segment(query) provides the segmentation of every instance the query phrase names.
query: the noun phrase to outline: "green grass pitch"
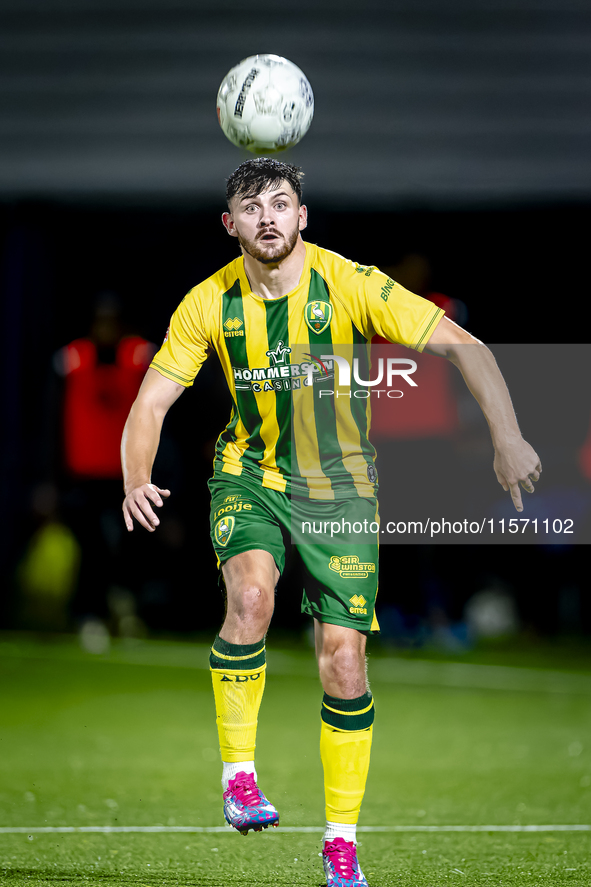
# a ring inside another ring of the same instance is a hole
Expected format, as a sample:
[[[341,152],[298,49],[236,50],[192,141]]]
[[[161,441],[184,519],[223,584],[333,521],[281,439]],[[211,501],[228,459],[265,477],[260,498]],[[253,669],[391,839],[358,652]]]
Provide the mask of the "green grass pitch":
[[[0,885],[132,885],[204,887],[319,885],[324,883],[319,855],[321,832],[271,831],[244,838],[231,831],[201,832],[197,829],[222,825],[219,753],[205,643],[144,642],[131,648],[116,644],[107,657],[84,655],[73,637],[43,641],[7,634],[0,637],[0,828],[25,828],[25,833],[0,832]],[[591,885],[591,831],[444,831],[427,827],[462,826],[591,825],[591,669],[568,664],[563,670],[394,660],[378,652],[370,657],[370,676],[376,703],[376,724],[371,767],[360,826],[399,829],[360,832],[359,858],[371,887],[436,887],[440,885]],[[260,785],[280,811],[283,828],[324,825],[322,777],[318,746],[321,691],[311,651],[275,647],[271,636],[268,645],[268,679],[259,722],[257,761]],[[143,833],[37,832],[34,828],[156,826],[188,830]]]

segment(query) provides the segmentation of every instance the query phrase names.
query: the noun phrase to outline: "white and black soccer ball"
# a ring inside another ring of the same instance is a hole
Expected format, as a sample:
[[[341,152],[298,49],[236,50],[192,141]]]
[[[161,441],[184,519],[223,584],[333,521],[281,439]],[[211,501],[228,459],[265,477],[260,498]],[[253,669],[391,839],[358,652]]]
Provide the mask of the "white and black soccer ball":
[[[314,97],[309,81],[297,66],[285,58],[270,54],[262,54],[246,58],[230,70],[222,82],[217,95],[217,111],[220,125],[225,135],[234,145],[245,148],[254,153],[267,153],[281,151],[298,143],[309,129],[314,114]]]

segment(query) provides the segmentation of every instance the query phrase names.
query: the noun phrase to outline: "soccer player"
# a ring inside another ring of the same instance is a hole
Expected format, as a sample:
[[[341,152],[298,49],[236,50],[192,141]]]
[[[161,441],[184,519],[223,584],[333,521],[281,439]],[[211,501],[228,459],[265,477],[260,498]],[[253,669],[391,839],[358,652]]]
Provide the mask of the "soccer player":
[[[210,660],[222,762],[224,813],[228,822],[243,833],[278,824],[279,813],[258,788],[254,759],[257,719],[265,683],[265,637],[273,612],[275,588],[284,566],[286,542],[292,535],[302,557],[305,586],[302,609],[314,618],[317,660],[323,689],[320,746],[324,775],[326,813],[323,858],[328,887],[362,887],[367,884],[356,857],[356,826],[368,772],[375,708],[366,675],[366,635],[378,627],[374,612],[377,589],[377,476],[369,443],[367,400],[320,397],[318,381],[330,374],[322,355],[354,352],[376,336],[445,357],[458,366],[488,420],[495,449],[494,471],[519,512],[522,508],[520,485],[531,493],[541,471],[540,459],[520,434],[506,386],[489,349],[445,317],[442,309],[402,288],[373,267],[364,267],[302,240],[308,213],[302,202],[301,172],[293,166],[264,157],[243,162],[227,180],[227,210],[221,218],[227,233],[238,241],[242,255],[190,291],[173,315],[164,344],[152,362],[127,421],[122,443],[125,495],[123,510],[128,531],[135,520],[150,533],[160,524],[156,511],[171,493],[150,482],[164,414],[195,378],[209,351],[217,350],[234,403],[229,423],[218,439],[211,482],[211,536],[226,588],[226,617],[211,650]],[[304,519],[318,527],[327,520],[342,521],[342,534],[308,543],[297,531]],[[371,529],[360,538],[344,528],[351,519]]]

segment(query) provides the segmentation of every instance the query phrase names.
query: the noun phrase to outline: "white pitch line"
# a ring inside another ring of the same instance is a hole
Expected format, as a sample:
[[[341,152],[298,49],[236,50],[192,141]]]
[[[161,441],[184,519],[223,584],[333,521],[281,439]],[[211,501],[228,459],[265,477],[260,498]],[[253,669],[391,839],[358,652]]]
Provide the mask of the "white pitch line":
[[[366,833],[391,832],[552,832],[572,832],[591,831],[591,824],[540,824],[536,825],[413,825],[359,826],[357,831]],[[183,826],[96,826],[16,827],[0,827],[0,834],[19,834],[98,833],[102,834],[121,833],[219,833],[238,834],[236,830],[228,826],[201,827]],[[268,833],[309,833],[324,832],[324,826],[281,827],[272,829]]]

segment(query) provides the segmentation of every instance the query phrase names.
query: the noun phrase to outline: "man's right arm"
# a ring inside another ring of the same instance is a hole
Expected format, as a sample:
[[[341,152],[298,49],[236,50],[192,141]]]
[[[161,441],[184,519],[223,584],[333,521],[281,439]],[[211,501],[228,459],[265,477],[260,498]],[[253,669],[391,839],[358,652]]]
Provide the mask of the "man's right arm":
[[[124,520],[128,531],[133,531],[133,519],[151,533],[160,524],[152,506],[161,507],[163,498],[168,498],[170,491],[161,489],[151,483],[151,472],[158,448],[163,420],[168,410],[184,390],[183,386],[167,378],[154,369],[148,369],[125,425],[121,448],[125,498],[123,505]]]

